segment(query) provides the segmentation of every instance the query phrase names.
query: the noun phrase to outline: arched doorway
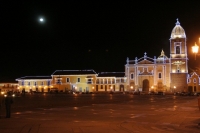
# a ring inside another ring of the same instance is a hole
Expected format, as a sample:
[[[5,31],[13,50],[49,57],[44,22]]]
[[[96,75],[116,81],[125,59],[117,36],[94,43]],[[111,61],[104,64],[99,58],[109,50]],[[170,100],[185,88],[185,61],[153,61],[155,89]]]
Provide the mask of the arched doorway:
[[[141,90],[145,91],[149,91],[149,80],[145,79],[144,81],[143,79],[143,89]]]
[[[120,85],[120,92],[124,92],[124,85]]]

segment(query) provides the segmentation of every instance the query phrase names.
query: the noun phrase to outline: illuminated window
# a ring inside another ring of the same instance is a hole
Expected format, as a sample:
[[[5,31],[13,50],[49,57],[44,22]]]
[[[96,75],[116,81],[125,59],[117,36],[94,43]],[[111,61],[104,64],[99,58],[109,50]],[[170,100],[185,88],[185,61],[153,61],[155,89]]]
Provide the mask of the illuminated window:
[[[70,81],[69,77],[68,79],[67,77],[66,82],[69,83]]]
[[[158,78],[161,79],[162,77],[161,73],[158,73]]]
[[[80,82],[80,78],[77,78],[77,82]]]
[[[132,72],[131,77],[131,79],[134,79],[134,74]]]

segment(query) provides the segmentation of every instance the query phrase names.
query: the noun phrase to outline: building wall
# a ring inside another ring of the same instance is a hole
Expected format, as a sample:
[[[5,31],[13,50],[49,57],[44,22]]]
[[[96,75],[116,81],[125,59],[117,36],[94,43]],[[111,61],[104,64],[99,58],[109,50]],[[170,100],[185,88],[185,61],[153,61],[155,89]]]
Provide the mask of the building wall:
[[[47,92],[52,88],[51,84],[51,80],[50,79],[46,80],[48,79],[23,79],[25,80],[20,80],[18,81],[19,85],[18,90],[19,88],[20,93],[22,90],[25,90],[25,92],[32,92],[30,91],[39,92]],[[48,83],[49,81],[50,83],[50,84]]]
[[[56,75],[51,76],[53,77],[52,84],[53,88],[57,88],[60,91],[65,91],[63,92],[67,91],[88,92],[93,92],[97,89],[95,87],[96,76],[94,75]],[[67,78],[69,78],[69,82],[67,82]],[[88,76],[90,77],[88,79]],[[89,79],[90,79],[91,80],[87,80]],[[78,80],[79,78],[79,82]]]
[[[190,92],[200,92],[200,79],[198,74],[194,72],[190,75],[189,75],[187,80],[188,82],[188,86],[187,90]]]
[[[154,64],[126,64],[125,69],[125,75],[129,75],[127,77],[127,87],[130,91],[132,85],[135,91],[143,91],[144,89],[144,80],[148,80],[149,84],[149,88],[148,91],[170,91],[170,64],[168,63],[156,63]],[[134,78],[132,80],[131,75],[132,73],[134,76]],[[161,74],[161,76],[159,79],[159,74]],[[145,71],[146,68],[146,73],[142,73]],[[144,90],[147,91],[147,89]]]

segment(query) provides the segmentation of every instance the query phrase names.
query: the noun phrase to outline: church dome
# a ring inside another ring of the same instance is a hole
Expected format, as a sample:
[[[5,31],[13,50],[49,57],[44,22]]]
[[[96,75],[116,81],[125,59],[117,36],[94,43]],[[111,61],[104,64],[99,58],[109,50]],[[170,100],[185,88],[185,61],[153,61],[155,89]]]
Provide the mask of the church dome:
[[[161,54],[157,59],[163,59],[161,60],[166,59],[167,59],[169,58],[165,55],[163,50],[162,49]]]
[[[183,29],[181,25],[180,27],[180,23],[177,18],[176,26],[173,28],[171,35],[171,39],[178,38],[186,38],[186,35],[184,29]]]

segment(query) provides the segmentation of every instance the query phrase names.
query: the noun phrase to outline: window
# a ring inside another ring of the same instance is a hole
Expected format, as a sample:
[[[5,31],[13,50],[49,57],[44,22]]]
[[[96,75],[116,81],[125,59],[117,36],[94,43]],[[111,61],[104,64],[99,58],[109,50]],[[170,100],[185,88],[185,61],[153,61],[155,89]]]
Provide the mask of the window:
[[[24,86],[24,81],[23,82],[22,80],[21,85]]]
[[[194,92],[196,92],[196,86],[194,86]]]
[[[57,78],[56,80],[56,84],[61,84],[62,82],[61,83],[61,78]]]
[[[101,85],[101,89],[103,89],[103,85]]]
[[[37,82],[35,82],[34,84],[36,87],[37,83]]]
[[[79,92],[82,92],[82,87],[79,87]]]
[[[50,86],[51,81],[47,81],[47,85]]]
[[[162,77],[161,73],[159,73],[158,78],[161,79]]]
[[[90,78],[91,79],[87,79],[87,83],[90,84],[92,84],[92,79]]]
[[[70,81],[69,77],[68,79],[67,77],[66,82],[69,83]]]
[[[180,46],[176,46],[176,54],[180,54]]]
[[[77,82],[80,82],[80,78],[77,78]]]
[[[193,82],[196,83],[196,79],[194,77]]]
[[[28,82],[28,86],[30,86],[30,82]]]
[[[131,79],[134,79],[134,74],[132,72],[131,77]]]
[[[42,81],[41,83],[42,87],[44,84]]]

